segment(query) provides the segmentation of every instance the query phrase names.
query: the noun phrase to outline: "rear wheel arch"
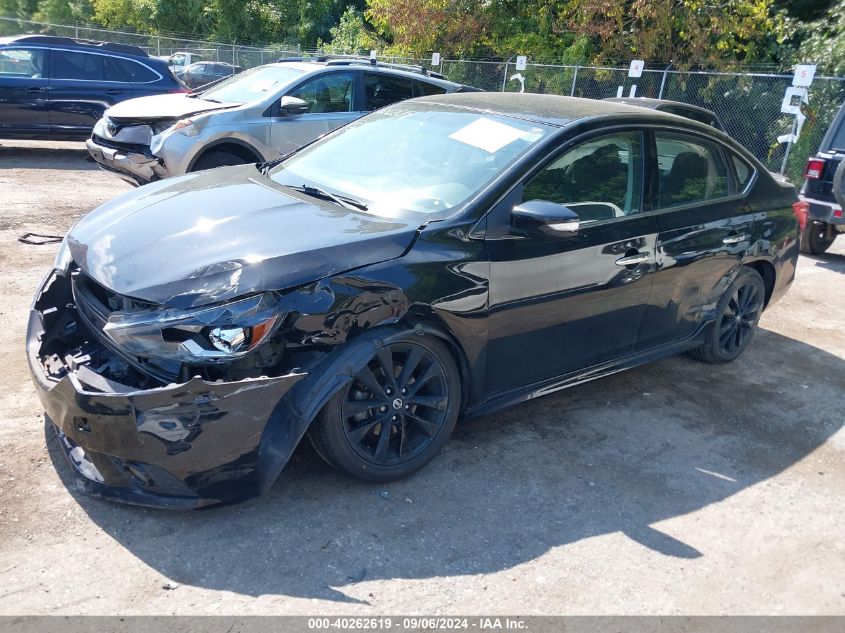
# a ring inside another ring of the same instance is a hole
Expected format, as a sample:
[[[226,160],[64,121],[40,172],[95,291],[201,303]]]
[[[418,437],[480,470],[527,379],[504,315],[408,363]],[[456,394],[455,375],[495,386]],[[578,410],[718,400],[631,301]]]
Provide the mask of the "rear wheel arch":
[[[757,261],[748,262],[743,265],[754,270],[760,275],[763,281],[765,291],[764,302],[764,309],[768,304],[774,291],[776,279],[776,270],[773,264],[765,260],[755,260]]]

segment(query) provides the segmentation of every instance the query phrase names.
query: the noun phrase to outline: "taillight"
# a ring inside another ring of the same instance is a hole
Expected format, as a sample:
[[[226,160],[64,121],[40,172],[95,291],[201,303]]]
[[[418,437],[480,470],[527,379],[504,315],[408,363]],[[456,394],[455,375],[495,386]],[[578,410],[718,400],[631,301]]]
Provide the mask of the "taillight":
[[[800,230],[804,230],[807,224],[809,212],[809,205],[806,201],[800,200],[792,204],[794,214],[798,221]]]
[[[810,158],[804,171],[804,177],[810,179],[821,179],[825,164],[825,160],[816,158]]]

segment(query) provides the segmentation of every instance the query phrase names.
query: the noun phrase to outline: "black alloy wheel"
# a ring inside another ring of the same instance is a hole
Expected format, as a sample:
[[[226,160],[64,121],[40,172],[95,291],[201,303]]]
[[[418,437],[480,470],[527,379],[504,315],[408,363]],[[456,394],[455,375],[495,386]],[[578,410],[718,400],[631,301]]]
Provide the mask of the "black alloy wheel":
[[[458,416],[460,399],[460,381],[454,360],[443,344],[433,339],[413,336],[384,346],[325,407],[309,434],[319,453],[333,466],[363,479],[385,481],[400,478],[420,468],[437,454],[451,433]]]

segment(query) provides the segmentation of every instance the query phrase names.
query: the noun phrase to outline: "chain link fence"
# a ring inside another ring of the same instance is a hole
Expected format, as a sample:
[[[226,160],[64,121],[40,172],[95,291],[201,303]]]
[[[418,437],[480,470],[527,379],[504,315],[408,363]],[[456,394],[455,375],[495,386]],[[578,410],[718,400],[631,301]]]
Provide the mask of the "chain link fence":
[[[636,96],[668,99],[696,105],[712,110],[720,117],[729,135],[747,148],[771,170],[780,171],[787,146],[777,138],[791,133],[794,117],[780,113],[785,89],[791,85],[793,73],[686,71],[671,69],[645,69],[640,78],[628,78],[628,68],[579,65],[529,63],[524,70],[516,70],[515,57],[505,60],[443,59],[439,67],[431,67],[431,57],[380,56],[378,60],[415,65],[441,73],[448,79],[490,91],[521,91],[600,99],[617,96],[619,89],[627,97],[634,88]],[[247,68],[269,63],[286,56],[315,56],[322,52],[290,45],[263,46],[203,41],[175,35],[155,35],[109,30],[86,25],[58,25],[0,17],[0,34],[41,33],[84,39],[102,40],[138,46],[154,56],[168,56],[177,52],[196,53],[206,60],[220,61]],[[845,100],[845,77],[817,76],[809,91],[809,106],[806,110],[807,117],[797,141],[791,149],[785,173],[799,183],[807,157],[815,151],[838,109]],[[370,54],[362,51],[349,51],[353,54]]]

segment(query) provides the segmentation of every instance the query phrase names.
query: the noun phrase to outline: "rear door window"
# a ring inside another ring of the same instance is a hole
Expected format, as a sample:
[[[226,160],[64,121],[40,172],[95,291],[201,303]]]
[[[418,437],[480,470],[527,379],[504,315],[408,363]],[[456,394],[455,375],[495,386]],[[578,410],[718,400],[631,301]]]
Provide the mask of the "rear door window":
[[[659,133],[655,135],[658,164],[658,196],[656,208],[661,209],[690,204],[701,203],[728,196],[728,171],[723,152],[718,146],[696,138],[676,134]]]
[[[444,94],[448,91],[444,88],[434,84],[422,81],[417,82],[420,96],[424,96]]]
[[[415,80],[386,74],[364,73],[365,111],[373,111],[402,100],[413,98],[415,94]]]
[[[107,57],[103,55],[55,49],[52,55],[52,64],[51,79],[94,81],[122,81],[122,77],[116,78],[114,73],[106,64]]]
[[[154,71],[145,65],[128,59],[114,57],[109,59],[110,63],[114,64],[119,70],[122,76],[128,81],[135,83],[150,83],[159,79],[159,75]]]

